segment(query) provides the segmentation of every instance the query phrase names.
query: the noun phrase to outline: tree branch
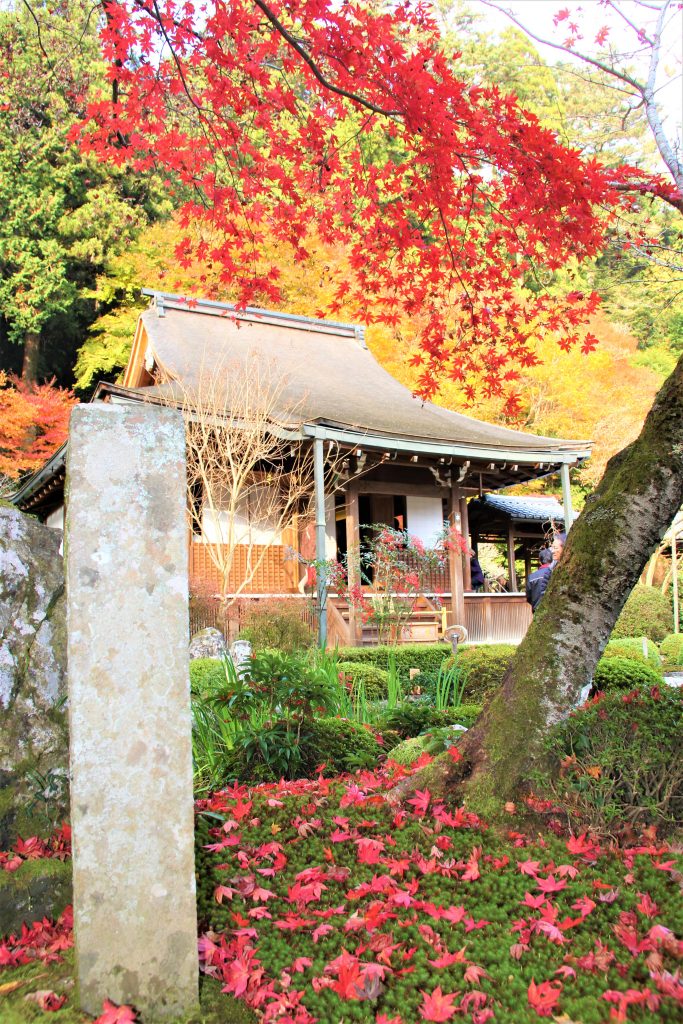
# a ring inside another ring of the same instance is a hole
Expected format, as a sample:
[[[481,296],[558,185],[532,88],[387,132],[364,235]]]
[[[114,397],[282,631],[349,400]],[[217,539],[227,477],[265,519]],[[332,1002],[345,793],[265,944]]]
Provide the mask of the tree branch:
[[[386,117],[397,118],[401,116],[401,110],[387,110],[357,94],[346,90],[331,83],[323,74],[316,63],[304,47],[280,21],[264,0],[254,0],[255,4],[263,13],[275,29],[298,54],[311,70],[315,78],[328,90],[362,106],[371,111]]]

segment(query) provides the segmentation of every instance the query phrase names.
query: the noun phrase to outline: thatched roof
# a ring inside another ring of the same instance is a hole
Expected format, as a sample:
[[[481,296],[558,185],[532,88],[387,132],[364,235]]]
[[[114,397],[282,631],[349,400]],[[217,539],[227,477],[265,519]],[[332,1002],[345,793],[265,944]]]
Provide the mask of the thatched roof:
[[[364,343],[362,330],[349,325],[253,310],[237,313],[227,304],[192,301],[192,305],[173,296],[153,292],[155,304],[141,316],[141,328],[146,339],[145,364],[177,377],[192,387],[207,367],[234,367],[237,373],[255,359],[275,367],[284,381],[278,418],[283,424],[315,424],[354,434],[422,443],[436,451],[454,446],[466,457],[470,448],[474,457],[504,457],[525,462],[574,462],[590,455],[590,442],[539,436],[494,425],[419,400],[379,365]],[[134,368],[130,368],[124,384],[134,386]],[[156,387],[140,388],[152,398]]]

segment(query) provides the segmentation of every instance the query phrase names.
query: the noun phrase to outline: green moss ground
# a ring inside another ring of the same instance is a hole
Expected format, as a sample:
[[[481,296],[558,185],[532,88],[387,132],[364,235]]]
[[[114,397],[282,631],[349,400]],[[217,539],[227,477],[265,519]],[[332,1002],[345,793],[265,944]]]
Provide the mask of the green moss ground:
[[[11,969],[0,969],[0,1021],[4,1024],[82,1024],[88,1024],[93,1018],[78,1009],[77,988],[74,979],[74,952],[69,950],[61,962],[46,964],[38,962]],[[200,1012],[168,1020],[163,1024],[255,1024],[257,1018],[246,1005],[221,992],[221,984],[214,979],[202,977],[200,981]],[[59,1011],[47,1013],[40,1009],[36,1004],[26,1000],[26,995],[41,990],[52,990],[58,995],[67,995],[67,1002]],[[20,982],[20,987],[13,991],[8,991],[8,986]],[[144,1024],[157,1024],[149,1018],[145,1018]]]

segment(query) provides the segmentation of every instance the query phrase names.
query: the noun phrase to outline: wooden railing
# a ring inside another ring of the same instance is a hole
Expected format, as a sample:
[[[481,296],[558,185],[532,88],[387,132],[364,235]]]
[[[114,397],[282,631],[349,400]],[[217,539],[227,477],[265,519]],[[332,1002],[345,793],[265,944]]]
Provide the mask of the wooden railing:
[[[464,595],[465,611],[465,620],[464,624],[468,631],[468,642],[501,643],[519,643],[526,633],[532,618],[531,608],[523,594],[490,594],[478,593]]]
[[[335,604],[334,600],[330,599],[327,602],[327,646],[333,648],[337,646],[342,647],[349,646],[351,642],[350,635],[350,628],[348,620],[344,616],[341,609]]]

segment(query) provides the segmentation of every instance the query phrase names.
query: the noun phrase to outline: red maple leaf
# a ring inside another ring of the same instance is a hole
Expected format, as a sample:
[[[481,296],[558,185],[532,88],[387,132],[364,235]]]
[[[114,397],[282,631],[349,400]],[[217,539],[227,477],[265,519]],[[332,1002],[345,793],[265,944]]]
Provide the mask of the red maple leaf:
[[[415,813],[420,816],[423,816],[426,812],[431,799],[431,795],[428,789],[423,790],[423,791],[416,789],[415,796],[407,801],[407,802],[415,807]]]
[[[528,1002],[538,1015],[543,1017],[550,1016],[553,1011],[557,1006],[562,988],[562,983],[553,983],[546,981],[536,985],[533,978],[528,988]]]
[[[136,1011],[131,1007],[127,1005],[117,1005],[108,1000],[104,1000],[103,1005],[103,1012],[94,1022],[94,1024],[133,1024],[137,1019]]]
[[[444,995],[439,985],[437,986],[430,995],[423,990],[421,990],[423,1001],[422,1005],[419,1009],[420,1015],[423,1020],[434,1022],[441,1022],[446,1021],[455,1015],[457,1008],[453,1005],[460,992]]]

